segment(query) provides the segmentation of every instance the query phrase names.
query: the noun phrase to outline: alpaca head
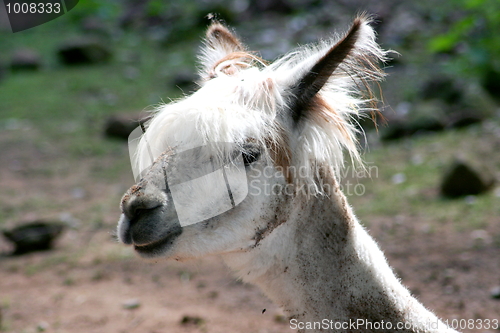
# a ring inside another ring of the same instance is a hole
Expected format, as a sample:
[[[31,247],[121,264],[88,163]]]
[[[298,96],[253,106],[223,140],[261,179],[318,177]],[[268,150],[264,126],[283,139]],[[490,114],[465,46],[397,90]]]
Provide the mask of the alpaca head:
[[[271,64],[266,64],[247,50],[231,32],[219,23],[210,25],[200,57],[200,89],[188,97],[160,107],[134,142],[131,158],[138,182],[127,191],[121,202],[122,215],[117,229],[121,242],[133,245],[140,255],[147,258],[162,257],[180,259],[252,249],[277,226],[287,221],[283,214],[278,212],[285,203],[301,195],[328,195],[321,181],[325,174],[335,175],[342,166],[344,149],[354,159],[358,159],[355,128],[351,123],[351,117],[366,109],[367,100],[360,97],[360,86],[366,86],[367,81],[382,78],[375,64],[386,56],[374,41],[374,33],[365,17],[358,17],[348,33],[292,52]]]

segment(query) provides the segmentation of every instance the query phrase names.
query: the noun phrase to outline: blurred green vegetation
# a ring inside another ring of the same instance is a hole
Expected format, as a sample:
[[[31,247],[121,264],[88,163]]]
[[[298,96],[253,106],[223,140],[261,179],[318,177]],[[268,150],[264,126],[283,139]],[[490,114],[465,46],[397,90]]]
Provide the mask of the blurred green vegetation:
[[[438,8],[446,17],[444,26],[447,30],[430,39],[428,46],[431,53],[448,55],[443,65],[448,72],[470,78],[476,78],[489,90],[499,90],[500,86],[500,41],[497,34],[500,30],[500,2],[496,0],[457,0],[450,2],[443,2]]]
[[[100,1],[94,0],[87,0],[85,1],[79,1],[77,9],[70,12],[71,15],[66,15],[65,18],[71,21],[76,22],[87,17],[93,16],[101,18],[101,19],[110,21],[117,18],[121,12],[123,4],[123,1],[117,0]]]
[[[60,45],[86,35],[81,26],[82,19],[92,14],[105,17],[104,24],[112,24],[117,18],[119,12],[116,3],[111,2],[103,4],[91,1],[78,4],[78,9],[54,21],[16,34],[6,31],[0,31],[1,47],[0,60],[6,64],[16,50],[27,48],[35,50],[40,54],[42,61],[42,70],[32,72],[22,71],[8,73],[4,79],[0,81],[0,129],[8,127],[14,122],[24,123],[41,131],[46,139],[61,145],[70,144],[77,147],[67,147],[69,151],[104,152],[114,148],[115,142],[111,141],[110,148],[106,149],[107,141],[102,141],[102,132],[104,123],[107,117],[116,113],[136,114],[154,105],[182,95],[183,91],[171,83],[172,74],[183,68],[195,72],[195,56],[192,42],[180,42],[170,46],[168,50],[158,45],[157,41],[136,31],[111,31],[111,36],[97,36],[114,52],[111,63],[98,65],[65,67],[58,62],[56,51]],[[69,134],[75,140],[66,140]]]

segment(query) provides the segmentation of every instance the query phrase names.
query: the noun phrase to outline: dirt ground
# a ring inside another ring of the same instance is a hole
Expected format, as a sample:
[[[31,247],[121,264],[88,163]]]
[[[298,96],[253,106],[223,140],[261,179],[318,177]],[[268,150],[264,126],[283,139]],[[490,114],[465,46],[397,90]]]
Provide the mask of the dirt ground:
[[[147,263],[136,258],[130,249],[114,242],[109,231],[100,230],[81,238],[77,231],[68,231],[53,251],[0,259],[0,299],[2,303],[3,328],[7,332],[173,332],[293,332],[279,309],[256,288],[236,281],[217,257],[186,263],[169,262]],[[489,240],[474,240],[470,234],[444,232],[428,235],[426,230],[419,230],[416,221],[379,221],[373,228],[373,232],[385,250],[391,263],[402,280],[425,305],[446,319],[499,319],[500,301],[490,298],[490,289],[500,283],[499,249],[489,244]],[[494,330],[476,329],[465,329],[464,332],[494,332]],[[382,231],[393,230],[392,236],[383,236]],[[74,254],[79,247],[81,254]]]
[[[8,268],[0,272],[2,298],[8,300],[8,307],[2,310],[7,332],[155,332],[289,332],[278,309],[255,288],[239,283],[232,278],[219,260],[212,258],[203,261],[184,264],[168,263],[148,264],[135,259],[97,264],[59,265],[54,270],[48,270],[29,276],[22,272],[15,272]],[[21,259],[4,260],[2,264],[8,267],[13,265],[12,260],[20,261],[22,266],[43,260],[47,254],[34,254]]]

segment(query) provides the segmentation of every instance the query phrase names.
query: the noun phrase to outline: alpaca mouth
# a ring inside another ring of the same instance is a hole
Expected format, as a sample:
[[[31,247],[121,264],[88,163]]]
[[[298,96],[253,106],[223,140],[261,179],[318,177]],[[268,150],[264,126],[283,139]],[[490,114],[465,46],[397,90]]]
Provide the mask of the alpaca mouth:
[[[153,257],[163,255],[164,252],[171,248],[174,243],[176,238],[182,233],[183,229],[181,228],[177,228],[169,233],[164,237],[158,240],[148,244],[142,245],[134,244],[134,250],[140,255],[144,257]]]

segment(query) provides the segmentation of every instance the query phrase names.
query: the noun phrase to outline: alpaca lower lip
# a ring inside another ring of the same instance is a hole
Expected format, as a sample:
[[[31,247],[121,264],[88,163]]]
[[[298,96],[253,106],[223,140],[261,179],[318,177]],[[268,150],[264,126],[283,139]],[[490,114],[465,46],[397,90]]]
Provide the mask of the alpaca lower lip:
[[[134,244],[134,250],[142,255],[156,255],[154,254],[160,255],[164,251],[168,249],[174,242],[177,237],[182,233],[182,229],[180,228],[172,232],[168,233],[165,237],[153,242],[145,245],[140,245]]]

